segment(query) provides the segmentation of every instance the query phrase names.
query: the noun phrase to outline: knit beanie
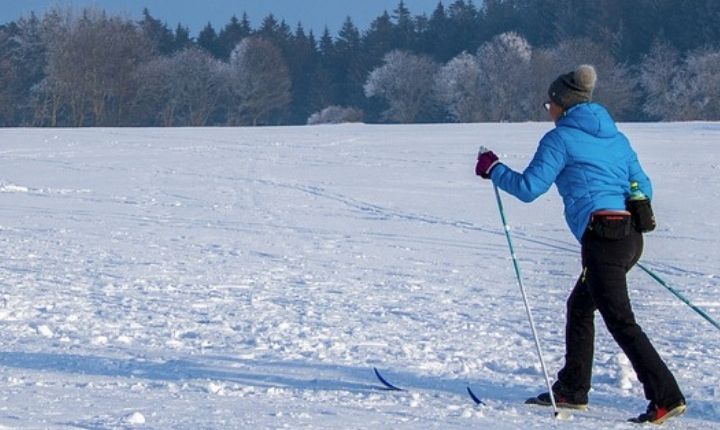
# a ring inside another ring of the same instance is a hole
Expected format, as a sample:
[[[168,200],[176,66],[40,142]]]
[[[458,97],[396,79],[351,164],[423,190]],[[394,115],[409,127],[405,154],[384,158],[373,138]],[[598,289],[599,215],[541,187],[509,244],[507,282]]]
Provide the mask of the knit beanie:
[[[577,69],[568,73],[560,75],[549,87],[548,92],[550,99],[565,110],[569,109],[574,105],[592,100],[592,95],[597,79],[597,75],[593,66],[589,65],[579,65]]]

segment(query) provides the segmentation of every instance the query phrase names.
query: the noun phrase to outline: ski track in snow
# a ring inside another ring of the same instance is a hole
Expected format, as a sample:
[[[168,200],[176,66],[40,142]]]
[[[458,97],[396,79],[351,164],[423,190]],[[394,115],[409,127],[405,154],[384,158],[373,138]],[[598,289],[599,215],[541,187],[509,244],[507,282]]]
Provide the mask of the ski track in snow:
[[[166,429],[275,428],[438,428],[546,429],[638,428],[623,421],[645,409],[641,387],[598,317],[592,408],[565,421],[552,420],[548,409],[526,407],[521,401],[545,388],[490,184],[473,176],[475,152],[480,143],[494,148],[511,168],[524,169],[548,123],[411,126],[358,125],[241,129],[0,129],[0,378],[0,428]],[[720,318],[720,251],[715,214],[719,208],[720,125],[713,123],[623,124],[654,184],[659,230],[647,236],[644,263],[715,318]],[[720,428],[719,332],[638,269],[630,273],[631,295],[638,320],[675,373],[691,405],[687,415],[664,426],[673,429]],[[579,248],[563,223],[561,201],[554,189],[529,206],[503,195],[526,286],[550,370],[554,375],[562,361],[565,300],[579,273]],[[383,391],[371,369],[375,366],[404,392]],[[468,383],[487,405],[474,407],[464,390]],[[677,142],[683,142],[682,158],[677,156]]]

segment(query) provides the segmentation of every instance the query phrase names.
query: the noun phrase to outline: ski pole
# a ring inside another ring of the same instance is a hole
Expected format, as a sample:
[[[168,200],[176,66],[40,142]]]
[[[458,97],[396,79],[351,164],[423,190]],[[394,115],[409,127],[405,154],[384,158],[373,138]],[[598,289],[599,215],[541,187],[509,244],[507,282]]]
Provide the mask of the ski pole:
[[[676,290],[668,285],[662,278],[646,267],[642,263],[637,263],[638,268],[639,267],[661,285],[664,287],[701,316],[715,327],[720,330],[720,324],[711,317],[702,309],[695,305],[688,299]]]
[[[493,185],[498,207],[503,225],[511,256],[517,280],[521,291],[522,297],[527,314],[540,362],[541,366],[548,389],[554,415],[557,418],[559,414],[544,359],[539,339],[537,333],[529,304],[523,283],[520,269],[514,249],[510,233],[510,228],[507,222],[501,198],[497,185]]]

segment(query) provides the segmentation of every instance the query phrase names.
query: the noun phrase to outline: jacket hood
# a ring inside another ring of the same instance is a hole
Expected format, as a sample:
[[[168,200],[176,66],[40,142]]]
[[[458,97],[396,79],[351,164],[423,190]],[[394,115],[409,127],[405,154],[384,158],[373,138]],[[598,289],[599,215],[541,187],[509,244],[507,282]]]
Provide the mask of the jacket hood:
[[[582,103],[571,108],[557,121],[556,126],[563,126],[578,129],[593,136],[601,138],[609,138],[615,136],[618,132],[617,126],[607,110],[602,105],[595,103]]]

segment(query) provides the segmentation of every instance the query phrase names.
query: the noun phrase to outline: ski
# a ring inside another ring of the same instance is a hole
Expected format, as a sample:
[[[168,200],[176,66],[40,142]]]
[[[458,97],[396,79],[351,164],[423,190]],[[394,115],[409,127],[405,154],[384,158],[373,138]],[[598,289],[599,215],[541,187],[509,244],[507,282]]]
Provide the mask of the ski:
[[[390,391],[406,391],[406,390],[395,385],[388,381],[380,372],[375,366],[373,368],[374,373],[379,382],[383,385],[383,389]],[[485,405],[485,403],[473,392],[468,385],[466,388],[468,394],[476,406],[477,405]]]
[[[588,405],[575,405],[563,403],[558,403],[559,409],[554,415],[555,419],[560,420],[564,420],[571,419],[573,411],[578,412],[588,412]],[[411,391],[390,382],[376,367],[373,367],[373,371],[376,378],[382,386],[381,389],[387,391],[404,392]],[[470,386],[466,386],[466,391],[475,406],[487,406],[487,404],[474,392]],[[681,415],[685,412],[685,404],[680,407],[678,407],[669,412],[662,420],[659,420],[655,423],[659,424],[667,419]],[[541,406],[545,407],[550,406],[550,402],[545,402],[535,397],[527,399],[524,403],[527,405]],[[639,417],[633,418],[626,420],[633,423],[642,423],[649,422]]]
[[[380,373],[376,367],[373,367],[374,372],[378,380],[382,383],[386,390],[393,391],[404,391],[403,389],[396,386],[387,381]]]
[[[481,405],[485,405],[485,403],[473,392],[469,386],[466,387],[467,392],[476,405],[480,406]]]

